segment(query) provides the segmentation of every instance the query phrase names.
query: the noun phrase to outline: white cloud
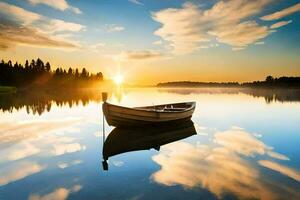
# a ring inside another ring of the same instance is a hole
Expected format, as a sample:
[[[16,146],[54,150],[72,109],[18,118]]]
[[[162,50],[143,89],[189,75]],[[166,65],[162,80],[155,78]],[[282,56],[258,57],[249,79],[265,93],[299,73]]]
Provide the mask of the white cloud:
[[[245,21],[247,22],[240,23],[235,25],[235,27],[231,27],[229,26],[217,28],[216,30],[210,32],[210,34],[216,36],[217,40],[222,43],[224,43],[237,48],[246,47],[251,44],[269,35],[271,32],[269,31],[267,26],[260,26],[254,21]]]
[[[154,41],[153,44],[156,45],[161,45],[162,43],[162,41],[160,40],[156,40],[158,41]]]
[[[0,15],[5,19],[0,22],[0,28],[1,32],[0,45],[2,50],[12,47],[16,45],[25,45],[42,47],[63,48],[61,49],[71,48],[73,49],[80,48],[80,44],[76,41],[72,41],[71,39],[62,38],[56,34],[65,34],[77,32],[85,30],[85,26],[75,23],[68,22],[61,20],[55,19],[51,19],[33,12],[28,11],[22,8],[6,3],[0,3]]]
[[[154,20],[162,24],[162,27],[155,31],[154,34],[159,36],[170,43],[173,48],[174,53],[182,54],[186,53],[190,53],[198,49],[201,43],[211,41],[213,38],[222,43],[228,44],[234,48],[244,48],[269,35],[271,32],[267,26],[261,26],[255,21],[244,21],[260,12],[264,6],[268,4],[271,0],[236,0],[234,1],[219,1],[209,9],[204,10],[192,3],[185,3],[182,8],[170,8],[159,11],[152,14]]]
[[[43,4],[51,7],[58,10],[64,11],[68,9],[69,9],[75,13],[77,14],[81,14],[82,13],[80,9],[69,5],[66,0],[28,0],[32,5]]]
[[[155,34],[161,37],[170,43],[176,53],[185,53],[191,52],[197,48],[198,42],[209,41],[207,34],[201,32],[198,27],[198,19],[201,19],[201,14],[198,9],[195,5],[188,3],[184,4],[182,9],[175,9],[171,8],[160,11],[153,14],[153,19],[161,23],[162,27],[155,31],[154,35]]]
[[[107,32],[120,32],[126,29],[122,26],[115,24],[106,24],[105,27]]]
[[[54,19],[50,20],[49,21],[49,22],[43,26],[41,26],[42,30],[52,33],[63,32],[77,32],[85,30],[85,26],[81,25],[81,24],[66,22],[62,20]]]
[[[78,14],[82,14],[82,12],[79,8],[73,7],[69,8],[75,13]]]
[[[281,21],[274,24],[270,26],[271,29],[275,29],[286,25],[292,22],[292,20],[288,20],[290,21]]]
[[[42,16],[36,13],[28,11],[22,8],[13,5],[7,4],[9,3],[0,2],[0,14],[3,14],[10,17],[10,18],[19,22],[22,22],[23,25],[27,25],[39,20],[43,17]]]
[[[9,48],[13,47],[17,45],[23,45],[35,47],[41,47],[63,49],[78,49],[81,47],[78,43],[71,40],[67,40],[54,36],[52,36],[32,28],[21,27],[9,26],[0,24],[0,50],[5,50]]]
[[[139,5],[145,5],[139,1],[141,0],[128,0],[129,2]]]
[[[294,13],[300,11],[300,3],[296,4],[288,8],[286,8],[282,10],[265,16],[261,17],[262,20],[270,21],[273,20],[277,20],[281,18],[285,17]]]

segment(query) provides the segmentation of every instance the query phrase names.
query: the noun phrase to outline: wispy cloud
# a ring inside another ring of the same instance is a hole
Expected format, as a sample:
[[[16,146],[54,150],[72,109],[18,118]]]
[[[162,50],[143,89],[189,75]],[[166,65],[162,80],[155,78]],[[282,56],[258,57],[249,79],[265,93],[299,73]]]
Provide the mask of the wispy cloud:
[[[81,14],[82,13],[80,9],[69,5],[66,0],[28,0],[32,5],[43,4],[51,7],[58,10],[64,11],[68,9],[77,14]]]
[[[115,24],[107,24],[106,23],[105,28],[107,32],[120,32],[124,30],[126,29],[122,26]]]
[[[153,51],[147,50],[143,50],[145,51],[129,51],[123,52],[119,55],[121,59],[126,60],[142,60],[155,58],[159,58],[163,56],[160,52]]]
[[[66,22],[62,20],[54,19],[50,19],[45,25],[41,25],[42,30],[44,30],[51,33],[64,32],[77,32],[85,30],[85,26],[76,23]]]
[[[59,34],[65,34],[77,32],[85,30],[85,26],[75,23],[68,22],[61,20],[55,19],[51,19],[36,13],[28,11],[22,8],[6,3],[0,3],[0,14],[2,18],[0,22],[0,36],[0,49],[3,50],[20,44],[41,47],[64,48],[79,48],[80,45],[76,42],[59,36]]]
[[[152,18],[156,21],[162,24],[162,27],[155,31],[154,34],[159,36],[169,42],[175,53],[190,53],[198,49],[202,45],[214,39],[221,43],[227,44],[235,48],[244,48],[269,35],[272,31],[266,26],[259,25],[255,20],[249,21],[248,18],[257,14],[272,0],[236,0],[234,1],[219,1],[209,9],[205,10],[195,4],[189,3],[185,3],[182,8],[170,8],[159,11],[152,14]]]
[[[77,32],[81,31],[85,29],[85,26],[84,26],[80,24],[63,21],[64,20],[54,19],[48,18],[39,14],[35,13],[13,5],[5,3],[0,3],[0,12],[3,16],[6,21],[12,21],[16,24],[20,26],[30,27],[33,28],[37,28],[42,31],[50,33],[57,32],[69,31],[72,32]],[[0,21],[2,23],[3,25],[3,21]]]
[[[269,27],[272,29],[274,29],[279,28],[288,24],[292,22],[292,20],[288,20],[290,21],[281,21],[274,24]]]
[[[9,48],[13,47],[17,45],[23,45],[40,47],[61,48],[79,48],[79,46],[75,43],[70,42],[57,39],[53,36],[52,37],[46,34],[40,32],[35,29],[23,27],[19,27],[0,24],[0,50],[5,50]]]
[[[274,158],[281,160],[290,160],[288,157],[282,154],[277,153],[277,152],[270,151],[266,153],[271,157]]]
[[[294,5],[290,7],[289,7],[277,12],[261,17],[262,20],[270,21],[273,20],[277,20],[281,18],[285,17],[294,13],[300,11],[300,3]]]
[[[217,28],[216,30],[210,31],[210,34],[216,36],[216,37],[219,42],[227,44],[232,46],[236,48],[244,48],[253,43],[267,36],[271,33],[268,28],[267,26],[262,26],[258,25],[255,21],[247,21],[234,25],[234,27],[229,27],[231,26]]]
[[[19,7],[13,5],[7,4],[9,3],[0,2],[0,14],[4,16],[0,16],[2,17],[9,17],[10,19],[18,22],[25,26],[41,19],[42,17],[42,16],[36,13],[31,12]],[[0,22],[3,23],[3,18]]]
[[[141,0],[128,0],[129,2],[139,5],[145,5],[139,1]]]

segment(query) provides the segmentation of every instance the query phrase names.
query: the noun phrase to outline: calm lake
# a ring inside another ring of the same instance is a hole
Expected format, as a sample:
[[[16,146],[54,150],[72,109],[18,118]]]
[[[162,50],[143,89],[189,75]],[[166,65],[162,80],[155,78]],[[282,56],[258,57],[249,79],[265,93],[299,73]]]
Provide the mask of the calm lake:
[[[122,130],[114,131],[115,137],[109,136],[113,128],[102,124],[101,91],[78,91],[71,94],[67,92],[38,93],[34,92],[23,94],[0,95],[0,200],[27,199],[33,200],[60,199],[194,199],[300,199],[300,92],[285,90],[220,89],[214,88],[192,89],[174,89],[152,88],[128,89],[118,88],[109,93],[109,102],[127,106],[155,105],[173,102],[196,101],[196,109],[192,119],[194,123],[184,126],[177,124],[163,130],[154,127],[131,132]],[[109,150],[122,146],[123,153],[109,157],[107,161],[108,170],[103,170],[103,142],[109,137]],[[155,144],[151,144],[143,137],[144,133],[155,139]],[[137,148],[151,150],[131,151]]]

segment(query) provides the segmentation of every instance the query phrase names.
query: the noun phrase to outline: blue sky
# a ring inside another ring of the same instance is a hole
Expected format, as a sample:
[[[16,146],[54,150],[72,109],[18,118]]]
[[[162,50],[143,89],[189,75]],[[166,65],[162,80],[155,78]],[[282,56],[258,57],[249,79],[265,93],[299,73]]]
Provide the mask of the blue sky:
[[[179,79],[183,79],[211,81],[224,81],[228,80],[247,81],[253,79],[260,79],[269,74],[276,76],[285,75],[300,75],[299,47],[300,35],[300,1],[294,0],[193,0],[189,1],[169,0],[61,0],[54,1],[42,0],[5,0],[0,2],[1,29],[4,34],[0,35],[0,56],[5,59],[22,62],[27,58],[41,57],[57,65],[65,67],[78,63],[79,67],[84,66],[93,71],[101,70],[110,74],[117,70],[131,74],[127,77],[132,81],[150,83],[175,79],[177,74],[181,75]],[[147,76],[135,78],[145,70],[149,72]],[[163,71],[163,75],[157,76],[157,70]],[[165,74],[171,75],[166,78]]]

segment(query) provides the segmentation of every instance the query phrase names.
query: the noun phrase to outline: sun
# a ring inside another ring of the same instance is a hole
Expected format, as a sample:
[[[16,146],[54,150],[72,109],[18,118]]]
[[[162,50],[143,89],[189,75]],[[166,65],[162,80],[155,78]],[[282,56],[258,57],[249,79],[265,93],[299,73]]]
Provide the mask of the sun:
[[[114,76],[113,81],[114,79],[115,84],[120,85],[124,82],[123,81],[124,77],[122,75],[118,74],[119,75]]]

